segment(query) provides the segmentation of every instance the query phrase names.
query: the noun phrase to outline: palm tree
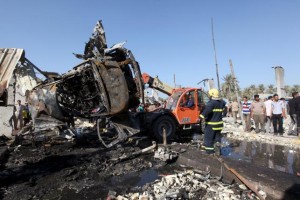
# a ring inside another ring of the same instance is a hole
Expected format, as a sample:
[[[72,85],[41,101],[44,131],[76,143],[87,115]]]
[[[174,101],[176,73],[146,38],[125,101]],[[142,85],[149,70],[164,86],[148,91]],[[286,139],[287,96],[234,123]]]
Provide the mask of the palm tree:
[[[300,85],[293,85],[291,90],[293,91],[291,92],[299,92],[300,90]]]
[[[242,96],[244,97],[245,96],[249,98],[251,95],[252,94],[251,91],[250,87],[248,87],[244,88],[244,90],[242,92]]]
[[[230,85],[227,83],[225,82],[221,84],[221,88],[223,96],[224,96],[227,98],[225,99],[229,99],[231,95],[230,89],[231,91]]]
[[[269,84],[271,85],[268,85],[267,93],[273,94],[275,89],[273,84]]]
[[[259,83],[258,88],[259,93],[264,93],[265,89],[265,88],[264,84],[260,84]]]
[[[251,86],[250,84],[250,88],[249,86],[251,93],[250,98],[252,98],[254,94],[258,93],[257,92],[257,89],[255,85],[253,83]]]
[[[221,88],[222,92],[227,99],[232,99],[234,96],[235,89],[234,91],[235,80],[237,82],[235,78],[232,78],[234,77],[230,74],[227,74],[226,76],[222,78],[224,82],[223,84],[222,82]],[[238,87],[237,89],[239,89]]]

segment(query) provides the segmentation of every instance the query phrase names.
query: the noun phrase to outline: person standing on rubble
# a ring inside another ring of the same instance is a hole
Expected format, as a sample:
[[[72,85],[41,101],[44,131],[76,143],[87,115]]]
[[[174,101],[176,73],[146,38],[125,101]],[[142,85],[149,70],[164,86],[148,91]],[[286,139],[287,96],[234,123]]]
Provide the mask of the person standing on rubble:
[[[254,96],[254,100],[251,104],[250,113],[251,119],[252,117],[255,123],[255,132],[258,133],[259,133],[259,124],[261,128],[261,132],[265,133],[265,124],[266,108],[264,103],[260,101],[259,95],[257,94],[255,95]]]
[[[24,110],[22,111],[23,123],[25,127],[29,122],[30,120],[30,115],[28,103],[26,101],[25,103]]]
[[[247,97],[245,96],[243,97],[242,108],[243,118],[245,122],[245,123],[244,131],[246,132],[250,132],[251,130],[251,122],[250,115],[251,103],[249,102]]]
[[[264,102],[266,109],[266,125],[265,127],[266,133],[273,133],[274,131],[272,121],[271,119],[272,115],[272,107],[273,97],[271,96],[269,96],[267,101]]]
[[[234,99],[231,105],[233,118],[234,119],[234,123],[237,123],[237,116],[239,108],[239,105],[236,99]]]
[[[20,129],[24,128],[23,127],[23,116],[22,114],[24,109],[25,109],[24,105],[21,104],[21,100],[17,100],[17,104],[15,106],[15,127],[14,125],[15,130]]]
[[[273,95],[274,101],[272,103],[272,117],[273,121],[274,135],[278,135],[278,132],[280,136],[283,136],[283,119],[281,118],[286,118],[285,108],[282,101],[279,101],[278,93]],[[278,124],[278,128],[277,126]]]
[[[228,105],[227,106],[227,117],[232,117],[232,101],[229,101]]]
[[[292,95],[293,99],[289,100],[288,103],[290,119],[290,123],[289,126],[288,135],[293,135],[297,136],[298,135],[297,128],[297,122],[296,105],[295,98],[299,96],[299,93],[297,92],[293,92]]]
[[[205,124],[204,145],[204,147],[206,151],[206,153],[211,154],[216,153],[218,156],[220,153],[221,131],[223,129],[223,125],[222,114],[224,110],[226,102],[219,97],[219,92],[218,90],[213,88],[213,89],[209,90],[208,95],[209,93],[210,100],[206,105],[204,109],[200,115],[200,120],[204,120],[205,119],[206,124]]]

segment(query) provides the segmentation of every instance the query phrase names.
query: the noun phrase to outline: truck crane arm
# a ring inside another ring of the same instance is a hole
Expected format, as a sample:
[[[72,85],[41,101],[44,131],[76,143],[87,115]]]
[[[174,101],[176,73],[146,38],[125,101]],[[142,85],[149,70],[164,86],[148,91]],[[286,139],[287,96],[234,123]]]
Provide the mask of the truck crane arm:
[[[169,96],[171,95],[174,88],[163,82],[157,77],[154,78],[149,75],[150,74],[144,73],[143,72],[142,77],[144,84],[148,84],[150,88],[156,89],[157,90]]]

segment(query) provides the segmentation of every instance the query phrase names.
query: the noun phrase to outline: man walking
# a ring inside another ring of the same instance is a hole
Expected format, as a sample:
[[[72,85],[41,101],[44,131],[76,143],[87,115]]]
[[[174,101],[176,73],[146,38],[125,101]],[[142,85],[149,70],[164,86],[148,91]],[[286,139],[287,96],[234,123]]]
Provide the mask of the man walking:
[[[17,104],[15,106],[15,123],[14,123],[15,125],[14,126],[15,130],[20,129],[24,128],[23,127],[23,118],[22,114],[24,109],[24,105],[21,104],[21,100],[17,100]]]
[[[259,95],[257,94],[255,95],[254,96],[254,100],[251,104],[250,113],[251,119],[252,117],[255,123],[255,132],[258,133],[259,133],[259,124],[261,128],[261,132],[265,133],[265,124],[266,108],[264,103],[260,101]]]
[[[244,131],[246,132],[250,132],[251,130],[250,112],[251,103],[249,102],[247,97],[245,96],[243,97],[242,108],[243,118],[245,122],[245,123]]]
[[[293,135],[297,136],[298,135],[297,130],[297,122],[296,105],[295,98],[299,96],[299,93],[297,92],[293,92],[292,95],[293,99],[289,100],[288,103],[290,119],[289,129],[288,131],[288,135]]]
[[[237,116],[239,108],[239,105],[236,99],[235,98],[231,105],[233,118],[234,118],[234,123],[238,122],[237,121]]]
[[[269,96],[267,101],[264,102],[266,109],[266,128],[265,126],[266,133],[272,133],[274,132],[272,120],[271,121],[272,113],[272,107],[273,97],[271,96]]]
[[[221,131],[223,128],[222,113],[224,110],[226,102],[219,98],[219,93],[217,89],[210,89],[208,93],[211,99],[210,100],[206,105],[203,111],[200,115],[200,120],[205,119],[206,124],[205,127],[204,141],[205,149],[208,154],[212,154],[215,153],[218,155],[220,154],[220,150],[218,147],[218,143],[222,142],[221,141]]]
[[[275,94],[273,95],[274,101],[272,103],[272,115],[273,121],[274,135],[278,135],[278,132],[281,137],[283,134],[283,117],[286,118],[285,108],[283,104],[279,99],[277,94]],[[277,126],[278,124],[278,128]]]

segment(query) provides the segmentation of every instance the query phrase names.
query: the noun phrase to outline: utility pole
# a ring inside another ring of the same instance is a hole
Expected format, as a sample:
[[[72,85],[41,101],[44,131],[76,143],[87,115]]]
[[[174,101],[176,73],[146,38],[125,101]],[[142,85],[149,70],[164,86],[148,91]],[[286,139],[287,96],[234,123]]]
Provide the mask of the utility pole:
[[[236,79],[233,66],[232,61],[233,60],[229,59],[230,69],[231,69],[231,73],[234,83],[234,89],[236,96],[238,104],[240,108],[239,109],[239,113],[243,126],[245,125],[243,118],[241,107],[241,101],[239,96],[238,91],[237,79]]]
[[[174,84],[174,88],[176,88],[176,83],[175,72],[173,78]]]
[[[217,55],[216,50],[214,37],[213,22],[213,18],[211,19],[212,29],[212,37],[214,50],[215,56],[216,71],[217,79],[218,89],[220,93],[220,86],[219,75],[218,70]]]

